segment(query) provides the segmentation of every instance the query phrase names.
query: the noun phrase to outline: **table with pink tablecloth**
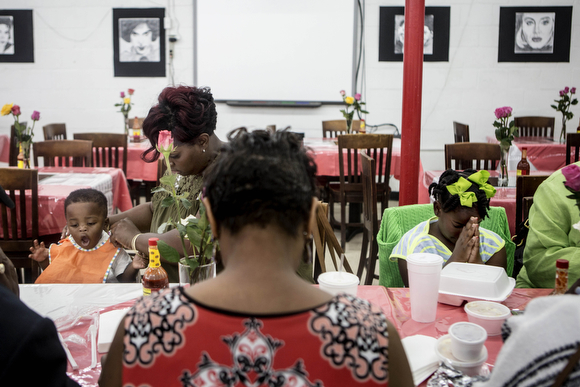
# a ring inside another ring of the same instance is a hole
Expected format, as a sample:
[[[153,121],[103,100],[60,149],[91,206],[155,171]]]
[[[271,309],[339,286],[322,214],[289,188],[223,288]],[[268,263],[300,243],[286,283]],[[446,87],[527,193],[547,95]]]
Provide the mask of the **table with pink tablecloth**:
[[[340,176],[340,172],[338,150],[338,146],[335,139],[304,138],[304,146],[310,149],[317,167],[317,174],[320,176]],[[393,144],[390,169],[390,173],[395,179],[400,180],[402,158],[401,157],[400,142],[396,140]],[[422,164],[420,162],[419,180],[420,184],[418,185],[419,201],[426,199],[428,202],[428,196],[422,192],[423,170]],[[346,156],[345,159],[344,157],[346,167]]]
[[[108,174],[112,179],[112,183],[113,211],[117,209],[121,211],[125,211],[133,207],[125,176],[122,169],[114,168],[96,168],[74,167],[42,167],[38,168],[39,174],[39,235],[46,235],[60,233],[63,227],[66,223],[66,219],[64,213],[64,202],[66,198],[72,191],[82,188],[90,188],[86,185],[51,185],[43,183],[42,175],[73,174]]]
[[[141,154],[151,146],[150,142],[148,140],[143,142],[131,142],[128,144],[127,163],[127,174],[126,178],[129,180],[157,181],[157,162],[147,163],[141,159]]]
[[[510,148],[509,163],[508,168],[516,170],[517,163],[521,158],[521,151],[523,147],[527,148],[527,158],[533,169],[548,171],[555,171],[565,166],[566,154],[566,144],[560,144],[547,137],[531,136],[524,136],[515,138]],[[488,143],[499,143],[495,137],[491,136],[487,136]],[[572,149],[572,158],[574,155],[574,149]]]
[[[60,328],[63,321],[71,320],[74,316],[70,314],[80,310],[93,314],[131,307],[142,288],[140,284],[90,284],[86,285],[70,284],[45,284],[41,285],[20,285],[21,300],[38,313],[56,320],[62,335],[65,339],[73,334],[85,337],[91,322],[91,318],[79,319],[72,327]],[[388,320],[393,323],[401,338],[419,334],[437,338],[447,334],[449,326],[458,321],[469,321],[462,306],[454,306],[438,303],[436,319],[433,323],[418,323],[411,319],[409,288],[387,288],[380,286],[358,286],[358,296],[380,307]],[[99,353],[96,368],[89,368],[91,360],[90,343],[78,344],[67,342],[72,355],[80,368],[74,372],[68,364],[68,375],[83,386],[97,386],[101,368],[100,359],[103,355]],[[512,309],[523,310],[532,299],[550,294],[551,289],[514,289],[511,295],[501,303]],[[500,336],[489,336],[485,344],[488,351],[487,365],[492,367],[503,344]]]

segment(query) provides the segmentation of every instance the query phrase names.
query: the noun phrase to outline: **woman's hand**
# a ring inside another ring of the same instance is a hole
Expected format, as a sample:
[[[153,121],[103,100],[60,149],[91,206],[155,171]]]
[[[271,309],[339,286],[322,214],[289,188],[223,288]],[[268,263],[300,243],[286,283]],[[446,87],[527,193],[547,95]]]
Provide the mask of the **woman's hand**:
[[[110,236],[110,240],[113,245],[117,247],[121,247],[127,249],[131,249],[132,238],[140,232],[133,222],[127,218],[125,218],[117,222],[112,225],[110,230],[111,234]]]

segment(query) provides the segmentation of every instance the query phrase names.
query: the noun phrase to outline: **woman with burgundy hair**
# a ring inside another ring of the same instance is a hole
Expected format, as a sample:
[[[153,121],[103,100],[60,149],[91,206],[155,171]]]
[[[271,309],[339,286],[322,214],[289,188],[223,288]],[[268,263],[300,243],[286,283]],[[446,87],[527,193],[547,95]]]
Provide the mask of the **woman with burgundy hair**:
[[[155,162],[160,155],[156,148],[160,130],[171,130],[176,148],[169,157],[172,171],[178,174],[177,193],[188,192],[193,206],[187,212],[181,211],[179,217],[184,218],[191,214],[195,215],[199,208],[196,200],[202,188],[202,176],[207,167],[212,163],[218,154],[222,144],[214,132],[217,120],[216,107],[210,89],[185,86],[166,87],[158,97],[158,104],[152,107],[143,123],[143,131],[152,146],[143,153],[142,158],[147,162]],[[161,226],[171,217],[175,219],[178,215],[173,207],[162,207],[161,202],[168,194],[164,192],[156,192],[150,202],[142,204],[122,213],[109,216],[111,227],[111,241],[115,244],[130,249],[134,248],[142,253],[146,253],[148,248],[148,239],[152,237],[159,238],[180,251],[181,245],[178,230],[160,230]],[[161,261],[168,274],[170,282],[178,282],[178,274],[177,265]]]

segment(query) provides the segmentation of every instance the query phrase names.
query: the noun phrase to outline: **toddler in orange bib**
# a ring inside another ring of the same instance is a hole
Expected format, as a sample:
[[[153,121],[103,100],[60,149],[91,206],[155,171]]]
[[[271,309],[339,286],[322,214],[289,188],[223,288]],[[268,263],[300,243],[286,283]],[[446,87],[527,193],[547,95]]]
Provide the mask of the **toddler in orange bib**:
[[[107,202],[103,193],[93,189],[81,189],[72,192],[65,201],[65,214],[70,235],[57,243],[46,248],[43,242],[34,241],[29,257],[39,263],[43,271],[35,283],[102,283],[135,282],[137,270],[143,267],[142,263],[132,262],[131,258],[124,249],[115,247],[109,240],[109,234],[104,231],[108,224],[107,211]]]

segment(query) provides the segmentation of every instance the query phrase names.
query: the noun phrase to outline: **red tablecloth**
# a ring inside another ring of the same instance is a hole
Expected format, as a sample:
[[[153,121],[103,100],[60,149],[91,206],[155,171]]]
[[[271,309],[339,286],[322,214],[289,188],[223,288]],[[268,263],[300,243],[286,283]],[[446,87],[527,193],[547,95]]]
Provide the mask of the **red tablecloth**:
[[[150,142],[148,141],[137,143],[128,143],[127,164],[127,174],[126,179],[132,180],[157,181],[157,162],[147,163],[141,159],[141,154],[150,147]]]
[[[527,150],[527,158],[530,164],[534,166],[537,170],[550,171],[555,171],[565,166],[566,154],[566,144],[561,144],[545,137],[531,136],[526,137],[516,137],[512,144],[512,147],[517,147],[519,153],[521,156],[521,149],[526,146]],[[491,136],[487,136],[487,141],[490,143],[499,143],[495,137]],[[574,153],[572,149],[572,158]]]
[[[0,162],[8,163],[9,161],[9,151],[10,137],[7,135],[0,135]]]
[[[60,233],[66,223],[66,219],[64,213],[64,202],[67,196],[74,190],[88,187],[82,186],[56,185],[43,185],[40,179],[39,186],[39,235],[44,235]],[[40,167],[38,173],[80,173],[97,174],[104,173],[109,174],[112,178],[113,190],[113,208],[121,211],[125,211],[133,207],[125,176],[122,170],[117,168],[95,168],[73,167]]]
[[[444,304],[438,304],[436,321],[432,323],[418,323],[411,319],[409,292],[409,288],[385,288],[381,286],[358,286],[358,296],[371,302],[381,308],[387,317],[395,326],[401,338],[419,334],[437,338],[447,334],[449,326],[458,321],[468,321],[468,317],[462,306],[458,307]],[[100,359],[102,355],[98,354],[99,362],[96,367],[92,369],[88,368],[91,362],[90,345],[83,345],[67,342],[70,351],[79,366],[79,370],[73,371],[69,363],[67,373],[83,386],[97,386],[98,378],[101,371]],[[514,289],[513,293],[502,303],[511,309],[523,309],[531,299],[549,294],[552,289]],[[485,344],[488,351],[487,365],[492,367],[502,346],[501,336],[488,337]],[[72,328],[61,332],[65,339],[75,333],[84,338],[91,321],[89,320],[82,320]],[[114,305],[100,308],[101,313],[107,311],[127,308],[134,304],[134,299]],[[33,296],[36,287],[45,285],[26,285],[27,290],[23,295],[23,300],[28,304],[26,297]],[[140,284],[135,284],[135,288],[139,288]],[[46,293],[49,297],[51,293]]]
[[[338,146],[335,139],[304,138],[304,146],[310,149],[317,167],[319,176],[340,176],[340,172],[338,152]],[[393,145],[390,170],[390,173],[395,179],[400,180],[401,166],[402,158],[401,160],[400,144],[397,140]],[[420,203],[426,200],[428,203],[428,195],[424,193],[422,189],[423,173],[423,168],[421,162],[420,165],[418,191]]]
[[[515,219],[516,211],[516,190],[515,185],[511,187],[496,187],[496,194],[490,201],[491,206],[501,207],[505,208],[511,235],[514,236],[516,229]],[[434,178],[438,178],[444,171],[439,170],[437,171],[424,171],[423,190],[427,194],[429,185],[432,183]],[[550,175],[553,171],[541,171],[537,170],[530,173],[533,175]],[[515,182],[515,171],[509,171],[510,179],[510,183]],[[424,200],[419,202],[423,204],[429,203],[428,193],[426,200],[424,195],[422,198]],[[490,171],[491,176],[496,176],[499,174],[495,171]]]

